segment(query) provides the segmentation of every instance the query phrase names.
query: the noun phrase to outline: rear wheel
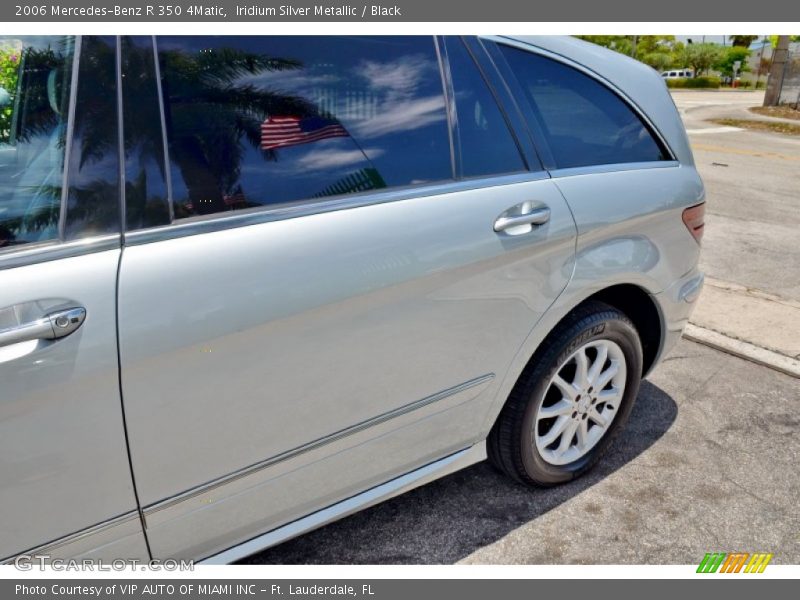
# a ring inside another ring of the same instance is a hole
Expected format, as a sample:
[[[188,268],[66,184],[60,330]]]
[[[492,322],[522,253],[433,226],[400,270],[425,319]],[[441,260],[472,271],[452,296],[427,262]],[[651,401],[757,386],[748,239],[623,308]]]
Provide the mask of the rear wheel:
[[[626,422],[638,392],[642,369],[642,348],[636,328],[623,313],[604,303],[590,302],[574,312],[549,335],[517,383],[492,430],[487,441],[490,461],[501,470],[523,483],[548,486],[566,482],[582,474],[594,465]]]

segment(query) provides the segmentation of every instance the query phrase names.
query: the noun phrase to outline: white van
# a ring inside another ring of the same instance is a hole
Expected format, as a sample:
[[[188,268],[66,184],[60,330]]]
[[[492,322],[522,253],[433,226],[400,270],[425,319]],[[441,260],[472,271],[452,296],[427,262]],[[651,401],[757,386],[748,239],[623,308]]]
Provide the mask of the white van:
[[[687,68],[665,71],[661,73],[662,78],[667,79],[692,78],[694,75],[692,70]]]

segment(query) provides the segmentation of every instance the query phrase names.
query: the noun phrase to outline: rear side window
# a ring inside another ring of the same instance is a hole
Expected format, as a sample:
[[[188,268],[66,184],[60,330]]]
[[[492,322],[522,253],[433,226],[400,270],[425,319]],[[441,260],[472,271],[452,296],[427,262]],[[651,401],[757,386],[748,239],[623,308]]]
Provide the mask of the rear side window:
[[[454,37],[446,37],[445,42],[454,91],[456,109],[458,149],[460,153],[461,173],[464,177],[473,177],[516,172],[525,170],[525,165],[506,121],[494,97],[461,39]]]
[[[443,89],[437,54],[432,37],[243,37],[189,37],[159,37],[157,41],[167,133],[174,213],[177,218],[347,194],[451,179],[453,175]]]
[[[553,156],[556,168],[668,160],[667,154],[638,116],[621,98],[597,81],[575,69],[558,62],[529,52],[506,46],[500,46],[512,70],[522,86],[536,121],[532,125],[535,130],[540,130]]]
[[[66,139],[66,127],[71,86],[75,41],[73,37],[49,36],[0,37],[0,250],[8,247],[58,238]]]

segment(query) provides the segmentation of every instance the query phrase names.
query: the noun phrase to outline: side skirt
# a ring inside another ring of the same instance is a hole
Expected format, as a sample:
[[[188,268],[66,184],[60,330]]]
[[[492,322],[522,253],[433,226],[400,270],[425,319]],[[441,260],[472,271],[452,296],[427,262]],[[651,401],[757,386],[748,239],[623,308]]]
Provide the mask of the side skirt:
[[[293,538],[406,492],[486,459],[485,440],[470,447],[455,453],[347,499],[219,553],[203,559],[199,564],[228,564],[262,550]]]

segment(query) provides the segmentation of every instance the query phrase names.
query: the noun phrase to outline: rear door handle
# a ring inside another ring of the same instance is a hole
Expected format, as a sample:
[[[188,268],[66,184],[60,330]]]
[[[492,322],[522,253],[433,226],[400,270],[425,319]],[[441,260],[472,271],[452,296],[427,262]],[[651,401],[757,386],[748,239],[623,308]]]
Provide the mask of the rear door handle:
[[[69,335],[79,328],[85,320],[86,310],[80,306],[51,313],[39,319],[9,328],[0,330],[0,347],[35,340],[55,340]]]
[[[494,225],[494,231],[499,232],[508,231],[515,228],[519,228],[526,226],[542,225],[548,222],[550,218],[551,212],[548,207],[541,207],[533,208],[529,206],[525,207],[524,205],[529,203],[525,203],[520,207],[524,210],[519,214],[509,214],[508,210],[495,220]],[[531,227],[525,229],[530,232]],[[519,231],[522,233],[526,231]]]

